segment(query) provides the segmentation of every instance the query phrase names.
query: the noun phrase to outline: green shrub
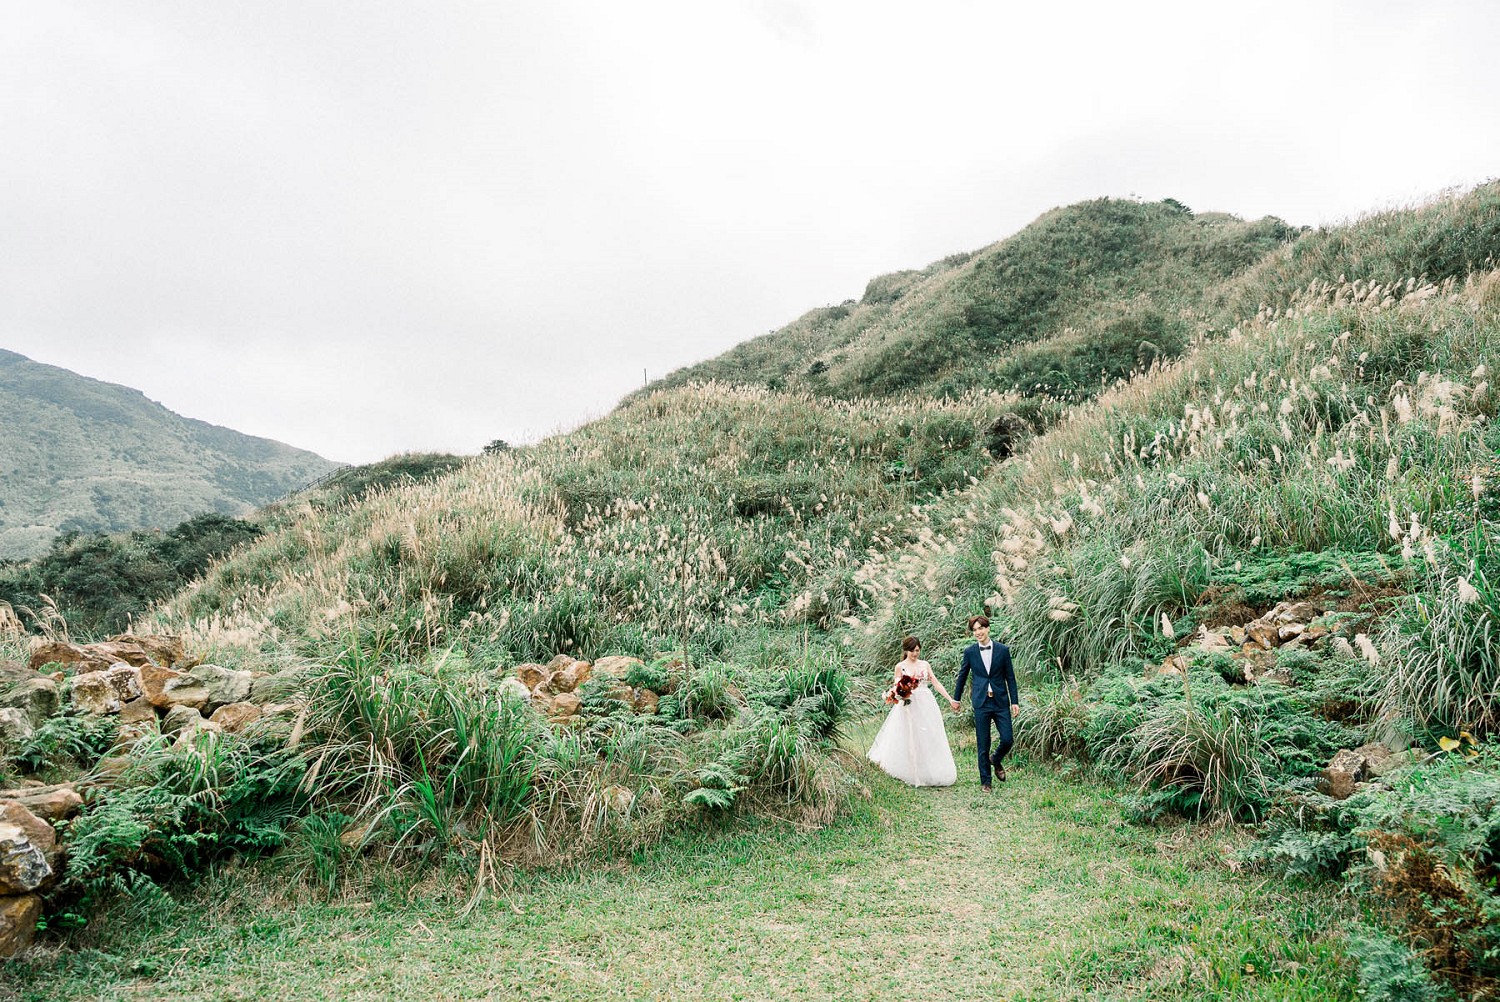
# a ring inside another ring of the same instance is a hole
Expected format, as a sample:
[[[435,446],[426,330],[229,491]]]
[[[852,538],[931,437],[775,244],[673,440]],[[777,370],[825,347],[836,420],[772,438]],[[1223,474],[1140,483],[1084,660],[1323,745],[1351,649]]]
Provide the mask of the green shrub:
[[[113,747],[119,728],[118,717],[85,713],[64,712],[49,717],[17,748],[12,757],[13,763],[30,773],[40,773],[46,770],[63,768],[89,770]]]
[[[1058,756],[1085,757],[1089,746],[1087,735],[1095,710],[1082,698],[1082,693],[1070,685],[1042,690],[1031,694],[1015,722],[1015,736],[1018,747],[1043,758]]]
[[[1392,662],[1382,699],[1384,711],[1400,717],[1420,734],[1443,728],[1484,734],[1500,730],[1500,580],[1500,525],[1482,522],[1458,541],[1452,555],[1425,581],[1423,589],[1402,606],[1400,615],[1390,620],[1378,644]]]
[[[299,812],[303,799],[300,789],[308,765],[297,753],[281,748],[267,749],[237,738],[204,733],[195,744],[179,748],[164,739],[136,741],[127,756],[127,769],[113,786],[98,788],[79,816],[62,825],[70,853],[62,884],[63,897],[50,906],[85,915],[104,895],[126,890],[144,881],[164,882],[192,873],[225,854],[263,852],[278,848],[284,839],[286,827]]]
[[[1349,952],[1358,963],[1362,997],[1372,1002],[1455,1002],[1457,997],[1450,987],[1435,980],[1417,955],[1405,943],[1380,930],[1366,926],[1354,930],[1349,937]]]
[[[1166,796],[1154,803],[1194,816],[1225,815],[1243,820],[1255,819],[1264,811],[1270,784],[1266,766],[1274,763],[1274,751],[1263,737],[1261,721],[1244,717],[1225,705],[1212,710],[1198,703],[1186,701],[1162,705],[1134,728],[1116,754],[1115,761],[1129,770],[1140,789],[1162,791]]]

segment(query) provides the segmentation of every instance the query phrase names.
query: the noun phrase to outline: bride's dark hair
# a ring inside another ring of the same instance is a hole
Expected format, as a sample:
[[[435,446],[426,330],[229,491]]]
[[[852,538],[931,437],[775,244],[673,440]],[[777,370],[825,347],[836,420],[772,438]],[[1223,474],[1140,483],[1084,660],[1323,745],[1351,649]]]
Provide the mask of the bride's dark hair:
[[[915,650],[920,648],[920,642],[916,636],[906,636],[902,642],[902,648],[903,652]]]

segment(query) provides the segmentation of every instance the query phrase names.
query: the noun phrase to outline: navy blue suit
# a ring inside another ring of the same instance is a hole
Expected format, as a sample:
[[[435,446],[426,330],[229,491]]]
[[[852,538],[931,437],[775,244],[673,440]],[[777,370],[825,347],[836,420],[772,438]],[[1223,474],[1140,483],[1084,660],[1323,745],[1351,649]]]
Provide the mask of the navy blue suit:
[[[972,703],[976,728],[978,763],[981,785],[990,786],[992,765],[998,768],[1013,744],[1013,735],[1010,706],[1019,702],[1017,685],[1008,647],[992,640],[991,667],[986,671],[979,643],[974,643],[965,649],[953,693],[954,700],[960,700],[972,673]],[[999,743],[991,757],[991,722],[998,730]]]

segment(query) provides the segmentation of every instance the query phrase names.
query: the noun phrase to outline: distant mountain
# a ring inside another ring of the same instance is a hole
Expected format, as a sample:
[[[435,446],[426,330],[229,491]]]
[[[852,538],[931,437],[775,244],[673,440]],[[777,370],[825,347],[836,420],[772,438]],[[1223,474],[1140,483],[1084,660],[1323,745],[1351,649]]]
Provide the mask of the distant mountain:
[[[133,389],[89,378],[58,367],[38,363],[10,351],[0,350],[0,559],[30,557],[45,550],[58,531],[114,531],[172,526],[197,513],[242,514],[317,478],[339,465],[310,452],[178,415]]]

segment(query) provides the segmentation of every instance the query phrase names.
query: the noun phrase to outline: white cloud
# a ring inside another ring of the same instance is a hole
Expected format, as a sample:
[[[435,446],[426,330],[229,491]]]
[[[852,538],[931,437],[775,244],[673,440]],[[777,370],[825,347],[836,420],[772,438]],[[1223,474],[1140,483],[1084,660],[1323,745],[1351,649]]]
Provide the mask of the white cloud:
[[[473,451],[495,436],[520,441],[603,413],[647,371],[654,377],[784,323],[811,306],[859,295],[867,278],[1000,239],[1051,206],[1102,195],[1178,198],[1193,207],[1314,224],[1488,177],[1500,162],[1500,84],[1488,65],[1500,9],[1483,2],[1432,4],[1278,3],[1232,8],[1193,4],[746,3],[673,3],[120,5],[106,2],[15,6],[0,36],[0,116],[9,154],[0,161],[0,206],[8,241],[0,260],[0,347],[139,388],[181,412],[352,460],[423,447]]]

